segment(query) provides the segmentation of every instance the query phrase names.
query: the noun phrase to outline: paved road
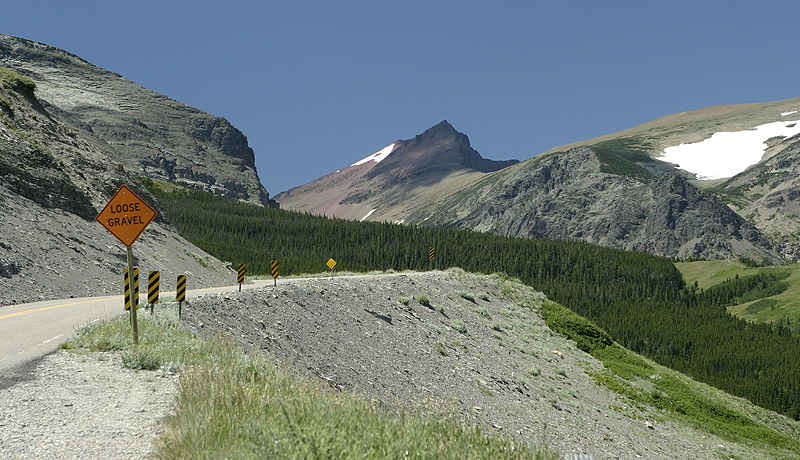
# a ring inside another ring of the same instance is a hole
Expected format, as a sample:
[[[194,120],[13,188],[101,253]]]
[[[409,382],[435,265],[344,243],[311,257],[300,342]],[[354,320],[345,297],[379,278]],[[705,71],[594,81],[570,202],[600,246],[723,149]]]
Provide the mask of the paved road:
[[[0,388],[7,387],[25,376],[38,359],[56,350],[60,344],[72,337],[77,328],[95,321],[115,318],[124,314],[123,305],[123,295],[106,297],[76,298],[38,302],[4,307],[0,308]],[[239,285],[204,289],[187,290],[187,298],[216,293],[238,291]],[[249,284],[242,285],[242,289],[251,289],[273,284],[273,280],[257,280]],[[174,291],[160,294],[163,296],[175,295]],[[139,314],[145,314],[143,308]]]

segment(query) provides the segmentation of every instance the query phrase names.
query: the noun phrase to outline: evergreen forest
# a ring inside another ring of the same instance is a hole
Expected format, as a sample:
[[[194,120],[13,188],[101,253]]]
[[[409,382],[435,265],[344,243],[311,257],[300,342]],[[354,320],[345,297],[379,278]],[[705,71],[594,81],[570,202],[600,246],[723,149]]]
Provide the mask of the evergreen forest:
[[[727,313],[725,306],[770,296],[787,288],[781,275],[756,275],[733,279],[702,291],[686,284],[671,260],[644,253],[634,253],[579,242],[512,238],[454,228],[434,228],[383,223],[348,221],[238,203],[202,191],[141,179],[164,209],[166,216],[186,239],[223,261],[246,264],[248,274],[269,274],[272,260],[277,261],[280,276],[324,272],[329,258],[336,260],[338,270],[362,272],[377,270],[423,270],[457,267],[475,273],[500,273],[516,278],[598,325],[625,347],[655,361],[763,407],[800,420],[800,366],[795,365],[800,354],[800,341],[788,326],[746,322]],[[592,346],[606,347],[604,340],[579,347],[593,353]]]

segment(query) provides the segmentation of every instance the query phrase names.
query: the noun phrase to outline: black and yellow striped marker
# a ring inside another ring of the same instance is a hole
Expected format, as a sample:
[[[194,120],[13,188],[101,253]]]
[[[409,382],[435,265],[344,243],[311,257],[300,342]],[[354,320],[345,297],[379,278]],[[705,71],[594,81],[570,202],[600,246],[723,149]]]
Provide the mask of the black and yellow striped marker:
[[[176,301],[179,302],[185,302],[186,296],[186,291],[187,279],[186,275],[179,275],[177,278]]]
[[[429,250],[429,259],[433,259],[435,254],[435,249],[434,247],[430,247]]]
[[[176,301],[179,303],[178,308],[178,312],[179,320],[181,319],[182,311],[182,304],[186,299],[187,275],[178,275],[177,280],[176,297]]]
[[[278,261],[273,260],[271,263],[271,275],[274,280],[275,285],[276,285],[278,276]]]
[[[124,269],[124,274],[125,298],[125,309],[126,311],[130,310],[130,286],[128,273],[128,269]],[[139,308],[139,269],[134,267],[134,302],[137,306],[137,311]]]
[[[148,304],[155,304],[159,303],[160,271],[149,271],[148,294]]]
[[[238,269],[238,283],[240,284],[244,283],[246,266],[245,264],[239,264]]]

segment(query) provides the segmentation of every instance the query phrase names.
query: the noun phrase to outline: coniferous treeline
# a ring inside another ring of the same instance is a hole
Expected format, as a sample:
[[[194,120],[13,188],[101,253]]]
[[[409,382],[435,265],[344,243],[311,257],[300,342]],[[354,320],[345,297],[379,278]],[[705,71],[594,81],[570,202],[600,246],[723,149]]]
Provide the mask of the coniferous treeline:
[[[159,200],[169,218],[183,236],[221,260],[247,264],[248,273],[268,274],[272,260],[278,260],[280,275],[325,272],[325,261],[334,257],[340,270],[360,271],[381,270],[420,270],[458,266],[468,271],[486,273],[501,272],[517,278],[548,295],[552,299],[595,322],[626,347],[688,375],[770,409],[800,420],[800,368],[793,363],[800,354],[800,343],[787,327],[749,323],[727,314],[725,306],[749,296],[759,298],[784,289],[780,276],[760,275],[734,280],[701,292],[686,285],[671,260],[644,253],[632,253],[579,242],[510,238],[464,230],[346,221],[232,202],[200,191],[184,189],[167,193],[150,180],[143,181]],[[434,260],[428,259],[430,247],[435,248]]]

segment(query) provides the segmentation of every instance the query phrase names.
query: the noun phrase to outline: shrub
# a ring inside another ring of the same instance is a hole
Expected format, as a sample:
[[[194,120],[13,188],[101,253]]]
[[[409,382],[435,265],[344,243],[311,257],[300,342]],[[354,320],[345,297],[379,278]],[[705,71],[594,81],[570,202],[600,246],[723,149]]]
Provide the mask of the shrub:
[[[138,370],[155,370],[160,369],[161,365],[159,356],[148,348],[135,348],[132,350],[121,353],[123,367]]]
[[[459,320],[454,320],[449,323],[450,327],[459,332],[463,334],[467,334],[468,330],[466,325],[463,321]]]
[[[463,291],[457,291],[457,294],[461,297],[465,299],[474,303],[475,301],[475,297],[473,294]]]

